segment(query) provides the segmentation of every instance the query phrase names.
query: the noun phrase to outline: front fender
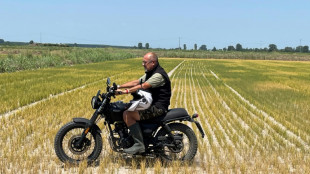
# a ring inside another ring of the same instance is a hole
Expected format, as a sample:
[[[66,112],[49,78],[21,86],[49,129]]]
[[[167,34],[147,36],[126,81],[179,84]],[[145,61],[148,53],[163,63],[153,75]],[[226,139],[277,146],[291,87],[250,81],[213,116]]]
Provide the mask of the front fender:
[[[84,123],[88,126],[92,125],[91,124],[90,120],[89,120],[85,118],[73,118],[73,122],[76,123]],[[101,131],[99,127],[95,124],[93,124],[92,127],[91,131],[95,131],[99,133],[100,135],[101,133]]]

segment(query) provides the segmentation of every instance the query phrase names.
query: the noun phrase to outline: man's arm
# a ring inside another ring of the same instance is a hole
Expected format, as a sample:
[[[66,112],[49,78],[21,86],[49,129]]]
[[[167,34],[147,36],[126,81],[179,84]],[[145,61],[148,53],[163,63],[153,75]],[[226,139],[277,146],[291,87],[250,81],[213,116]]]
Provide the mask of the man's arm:
[[[128,93],[132,93],[136,91],[137,91],[137,90],[142,88],[143,89],[147,89],[153,87],[147,82],[146,82],[141,85],[139,84],[133,87],[128,89]]]
[[[153,87],[147,82],[146,82],[141,85],[139,84],[139,80],[137,80],[138,82],[138,84],[130,88],[129,86],[127,89],[123,90],[117,90],[116,94],[118,95],[121,94],[125,94],[132,93],[136,91],[137,91],[137,90],[142,88],[143,89],[147,89]],[[124,87],[126,83],[120,86],[123,88],[127,88],[125,87]],[[127,82],[129,83],[131,82]],[[134,84],[133,82],[132,84]]]
[[[147,89],[153,87],[153,88],[156,87],[163,86],[165,83],[165,81],[162,75],[158,73],[156,73],[145,82],[141,85],[140,84],[140,80],[137,80],[126,83],[120,86],[120,88],[127,88],[124,90],[117,90],[121,93],[119,94],[125,94],[132,93],[142,88],[143,89]],[[141,79],[145,78],[145,76],[144,76],[139,79]]]
[[[139,85],[140,81],[139,83],[139,80],[134,80],[129,82],[128,82],[124,84],[118,86],[118,88],[131,88],[135,86]]]

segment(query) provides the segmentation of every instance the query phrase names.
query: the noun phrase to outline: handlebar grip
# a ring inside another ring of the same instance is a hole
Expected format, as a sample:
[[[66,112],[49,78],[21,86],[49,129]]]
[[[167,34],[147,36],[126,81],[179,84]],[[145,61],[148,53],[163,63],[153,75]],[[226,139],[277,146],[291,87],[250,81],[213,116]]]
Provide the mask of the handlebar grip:
[[[113,89],[116,90],[117,90],[117,86],[116,83],[113,83]]]

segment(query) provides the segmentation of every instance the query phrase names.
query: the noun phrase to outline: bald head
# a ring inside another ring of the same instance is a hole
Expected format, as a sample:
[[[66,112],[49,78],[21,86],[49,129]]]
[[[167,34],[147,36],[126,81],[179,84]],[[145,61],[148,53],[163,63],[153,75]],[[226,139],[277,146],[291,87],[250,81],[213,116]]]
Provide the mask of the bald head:
[[[145,55],[144,57],[148,59],[150,61],[156,62],[157,65],[158,61],[158,57],[155,53],[151,52],[150,52],[146,54]]]
[[[142,65],[144,66],[145,72],[148,72],[154,69],[158,64],[158,57],[155,53],[151,52],[150,52],[146,54],[145,54],[143,58]]]

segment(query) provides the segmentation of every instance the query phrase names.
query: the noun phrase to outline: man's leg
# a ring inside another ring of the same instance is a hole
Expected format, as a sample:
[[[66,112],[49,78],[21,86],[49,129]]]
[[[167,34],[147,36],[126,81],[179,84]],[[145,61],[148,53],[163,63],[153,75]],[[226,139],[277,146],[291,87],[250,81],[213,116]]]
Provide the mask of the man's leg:
[[[134,124],[136,123],[136,121],[140,120],[140,117],[138,111],[124,111],[123,116],[123,118],[127,126],[129,127]]]
[[[136,111],[125,111],[123,114],[123,118],[127,126],[130,130],[130,132],[134,140],[135,144],[131,147],[127,149],[124,149],[124,152],[131,154],[134,154],[141,153],[145,152],[145,148],[143,140],[143,136],[139,123],[135,122],[141,119],[138,112]]]

